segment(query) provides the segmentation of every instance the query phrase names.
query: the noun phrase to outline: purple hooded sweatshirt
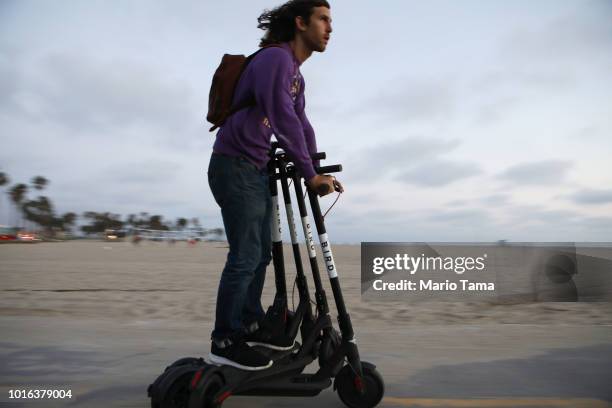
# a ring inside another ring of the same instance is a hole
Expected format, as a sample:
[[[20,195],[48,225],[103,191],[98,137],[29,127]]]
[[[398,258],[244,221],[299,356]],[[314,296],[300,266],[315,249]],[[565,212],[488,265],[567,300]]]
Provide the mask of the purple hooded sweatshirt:
[[[213,148],[214,152],[235,157],[244,157],[261,169],[265,168],[269,159],[269,150],[273,133],[281,146],[294,162],[301,175],[308,181],[316,175],[310,155],[317,151],[314,131],[305,114],[304,80],[299,70],[300,63],[295,57],[288,43],[282,43],[280,47],[270,47],[259,52],[247,66],[239,81],[234,94],[234,104],[251,96],[255,97],[256,105],[239,111],[228,118],[217,134]]]

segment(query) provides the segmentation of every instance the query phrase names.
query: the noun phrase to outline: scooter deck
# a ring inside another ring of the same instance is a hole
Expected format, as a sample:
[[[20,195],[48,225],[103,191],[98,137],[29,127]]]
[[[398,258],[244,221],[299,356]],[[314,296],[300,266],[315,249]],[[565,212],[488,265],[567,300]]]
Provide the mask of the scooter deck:
[[[226,386],[219,391],[219,395],[228,392],[234,395],[263,395],[271,392],[274,396],[278,391],[279,395],[316,395],[323,389],[328,387],[331,382],[318,380],[310,381],[311,374],[302,374],[303,369],[315,359],[310,355],[297,357],[300,346],[296,345],[292,350],[281,352],[272,352],[274,364],[269,368],[257,371],[246,371],[227,365],[215,366],[216,370],[225,380]]]
[[[332,382],[330,378],[315,380],[312,374],[301,374],[294,376],[288,376],[283,373],[282,377],[274,378],[268,378],[264,379],[259,382],[255,381],[250,384],[248,389],[237,392],[236,395],[264,396],[268,395],[283,396],[316,396],[323,390],[331,386]]]

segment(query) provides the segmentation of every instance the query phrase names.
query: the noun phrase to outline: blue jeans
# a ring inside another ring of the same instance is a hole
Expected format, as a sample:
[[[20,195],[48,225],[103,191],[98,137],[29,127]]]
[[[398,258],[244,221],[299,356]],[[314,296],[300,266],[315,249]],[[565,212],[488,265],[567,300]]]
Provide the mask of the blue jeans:
[[[239,335],[247,325],[262,319],[265,314],[261,304],[261,298],[265,277],[266,268],[271,260],[271,227],[272,203],[269,190],[269,178],[266,170],[260,170],[243,158],[231,157],[212,153],[208,171],[208,181],[216,202],[220,206],[225,230],[229,245],[229,252],[220,280],[217,297],[215,327],[212,333],[212,338],[220,340]]]

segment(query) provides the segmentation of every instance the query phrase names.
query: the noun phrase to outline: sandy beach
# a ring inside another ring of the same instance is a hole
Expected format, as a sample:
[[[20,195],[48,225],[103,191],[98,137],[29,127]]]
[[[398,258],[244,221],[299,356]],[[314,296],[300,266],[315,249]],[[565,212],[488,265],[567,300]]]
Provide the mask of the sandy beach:
[[[75,396],[70,406],[110,406],[147,407],[146,387],[167,364],[180,357],[207,355],[218,281],[227,251],[225,242],[201,243],[191,246],[186,243],[144,242],[137,246],[128,242],[72,241],[23,245],[0,244],[0,331],[2,335],[0,357],[2,396],[0,403],[11,407],[28,406],[34,402],[8,402],[5,391],[13,387],[56,385],[71,388]],[[606,384],[612,383],[612,311],[610,303],[547,303],[497,304],[457,302],[432,302],[413,304],[402,301],[363,301],[360,292],[360,246],[334,246],[334,253],[347,306],[354,324],[362,358],[376,364],[385,378],[388,390],[381,406],[423,406],[423,398],[437,397],[448,406],[454,406],[451,400],[477,397],[506,398],[548,398],[549,406],[564,406],[561,401],[575,401],[574,406],[609,406],[612,396]],[[282,398],[274,399],[238,397],[229,399],[224,406],[306,406],[315,400]],[[523,384],[518,380],[525,366],[533,376],[541,370],[548,382],[540,384]],[[332,390],[327,390],[315,399],[323,406],[343,406]],[[269,267],[263,304],[268,305],[273,295],[273,269]],[[285,254],[290,293],[295,270],[291,253],[287,246]],[[47,406],[48,401],[37,401],[35,406]],[[472,384],[465,375],[473,371]]]

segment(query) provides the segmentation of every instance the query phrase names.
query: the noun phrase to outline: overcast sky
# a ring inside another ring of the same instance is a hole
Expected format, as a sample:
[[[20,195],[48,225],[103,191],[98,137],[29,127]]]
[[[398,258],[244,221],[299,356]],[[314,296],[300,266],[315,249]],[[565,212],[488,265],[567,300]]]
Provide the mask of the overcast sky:
[[[347,189],[327,218],[331,242],[388,241],[611,241],[612,228],[612,1],[367,1],[332,1],[333,34],[326,53],[314,55],[301,66],[306,82],[307,114],[315,129],[320,150],[327,151],[328,164],[342,163],[345,171],[339,176]],[[0,171],[8,173],[12,185],[42,174],[51,181],[46,193],[61,212],[108,211],[125,215],[144,211],[169,217],[198,217],[205,227],[222,226],[220,213],[210,194],[205,175],[214,137],[204,119],[211,77],[223,53],[247,54],[255,50],[262,32],[256,28],[258,14],[279,3],[264,1],[4,1],[0,1]],[[0,202],[0,224],[9,222],[8,202],[4,196]],[[325,210],[334,197],[321,200]]]

